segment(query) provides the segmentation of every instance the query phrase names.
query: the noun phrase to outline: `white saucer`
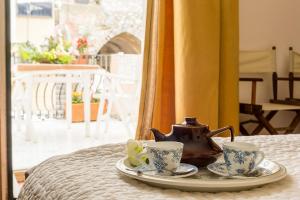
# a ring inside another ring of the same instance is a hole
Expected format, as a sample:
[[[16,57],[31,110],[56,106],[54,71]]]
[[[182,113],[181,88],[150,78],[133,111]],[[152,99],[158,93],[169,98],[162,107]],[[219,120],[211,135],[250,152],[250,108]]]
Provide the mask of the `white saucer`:
[[[127,168],[128,171],[134,171],[138,173],[141,173],[145,175],[163,177],[180,178],[187,177],[191,176],[197,173],[198,173],[198,169],[196,166],[184,163],[180,163],[180,166],[173,172],[180,174],[172,174],[171,172],[166,171],[163,173],[158,173],[155,168],[148,165],[140,167],[131,168]],[[184,173],[182,174],[179,173]]]
[[[186,191],[209,192],[223,192],[240,191],[247,190],[267,184],[275,182],[280,180],[286,177],[287,173],[286,169],[283,165],[277,164],[280,166],[280,170],[277,172],[268,176],[262,176],[254,178],[246,179],[237,179],[229,178],[217,175],[213,173],[206,169],[199,169],[198,173],[192,176],[183,178],[172,178],[172,176],[154,176],[143,174],[138,176],[137,173],[127,169],[131,167],[127,158],[124,158],[119,160],[116,164],[116,168],[118,172],[122,175],[141,181],[150,185],[162,188],[171,189],[176,189]],[[270,162],[271,164],[274,162]]]
[[[175,178],[181,178],[191,176],[198,173],[198,168],[196,166],[184,163],[180,163],[180,166],[173,172],[182,173],[184,174],[177,174],[171,175],[171,171],[170,173],[166,172],[167,173],[157,173],[156,169],[150,168],[147,169],[143,171],[142,170],[143,174],[153,176],[164,176]]]
[[[246,179],[250,178],[254,178],[272,175],[280,170],[280,166],[276,163],[265,159],[258,165],[257,169],[250,174],[245,176],[240,175],[236,176],[230,176],[228,173],[226,165],[224,162],[216,162],[208,165],[207,168],[210,171],[218,175],[230,178]]]

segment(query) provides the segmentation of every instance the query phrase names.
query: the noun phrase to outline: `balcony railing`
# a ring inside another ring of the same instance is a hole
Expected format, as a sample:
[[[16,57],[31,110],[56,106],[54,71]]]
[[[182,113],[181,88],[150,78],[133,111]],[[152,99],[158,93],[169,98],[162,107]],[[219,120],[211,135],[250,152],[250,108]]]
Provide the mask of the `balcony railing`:
[[[29,124],[32,118],[44,120],[50,118],[62,119],[65,118],[70,122],[70,105],[68,104],[72,98],[71,96],[73,92],[83,92],[84,100],[90,102],[91,97],[101,97],[109,101],[113,102],[105,119],[113,115],[127,123],[132,116],[136,116],[140,89],[140,55],[117,55],[104,55],[98,56],[93,60],[101,63],[101,65],[94,65],[90,64],[81,66],[82,65],[29,64],[25,65],[19,64],[13,78],[12,87],[12,114],[15,120],[21,120],[25,118],[26,126],[30,128]],[[119,105],[125,103],[125,107]]]

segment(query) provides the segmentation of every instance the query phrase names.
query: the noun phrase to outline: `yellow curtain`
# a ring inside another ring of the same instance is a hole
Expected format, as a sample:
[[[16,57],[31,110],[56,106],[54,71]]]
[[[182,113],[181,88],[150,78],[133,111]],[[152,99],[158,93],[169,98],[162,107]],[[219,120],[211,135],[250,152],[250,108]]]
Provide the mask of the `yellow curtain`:
[[[233,0],[229,1],[223,0],[188,0],[188,1],[176,0],[154,1],[152,5],[157,8],[156,12],[151,12],[151,16],[157,19],[150,24],[157,28],[155,33],[153,26],[151,30],[146,31],[146,42],[150,42],[145,48],[145,57],[155,59],[151,62],[145,59],[144,67],[143,86],[147,85],[153,88],[152,99],[147,98],[146,91],[150,92],[143,87],[140,108],[146,105],[145,102],[152,103],[148,110],[149,112],[147,116],[145,110],[140,109],[139,125],[137,131],[137,139],[149,139],[149,128],[154,127],[162,130],[166,132],[170,129],[171,124],[175,122],[181,123],[185,116],[196,116],[201,123],[209,124],[212,130],[226,125],[233,125],[238,133],[238,54],[239,48],[238,39],[238,0]],[[153,83],[149,85],[149,81],[145,78],[151,75],[154,79]],[[156,51],[149,51],[150,47],[156,48]],[[155,73],[149,73],[154,67]],[[142,123],[148,119],[149,124]],[[148,40],[152,37],[152,41]]]
[[[174,70],[174,46],[173,11],[173,0],[165,0],[159,2],[159,12],[158,41],[158,56],[156,90],[156,95],[155,93],[152,127],[157,127],[163,132],[170,132],[171,124],[175,123],[175,103]]]
[[[239,64],[239,11],[238,0],[221,0],[221,18],[220,27],[221,27],[220,34],[220,59],[219,86],[219,107],[218,126],[221,127],[228,125],[233,125],[235,129],[235,135],[239,135],[239,93],[238,95],[239,87],[239,72],[238,68]]]
[[[184,116],[195,116],[202,122],[210,125],[213,129],[230,124],[238,131],[238,54],[239,47],[238,28],[238,0],[233,0],[229,1],[225,0],[190,0],[188,1],[174,0],[174,10],[176,23],[174,24],[175,32],[175,69],[176,117],[176,121],[182,120]]]
[[[173,0],[148,0],[147,11],[146,36],[145,38],[144,61],[142,80],[143,80],[142,86],[139,116],[136,138],[139,139],[151,139],[151,135],[149,131],[150,127],[156,127],[165,132],[170,131],[171,124],[175,123],[175,119],[174,68],[174,49],[173,14]]]

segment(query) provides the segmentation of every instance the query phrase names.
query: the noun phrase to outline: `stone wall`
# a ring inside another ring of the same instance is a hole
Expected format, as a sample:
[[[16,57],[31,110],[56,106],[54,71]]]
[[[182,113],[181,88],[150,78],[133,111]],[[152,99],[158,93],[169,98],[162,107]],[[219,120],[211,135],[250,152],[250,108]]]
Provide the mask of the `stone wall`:
[[[106,43],[112,38],[121,33],[126,32],[132,34],[140,40],[143,41],[144,33],[144,26],[145,4],[146,0],[101,0],[97,5],[93,0],[88,4],[80,4],[65,0],[59,7],[59,26],[61,26],[66,36],[76,42],[77,38],[84,35],[87,36],[90,44],[89,51],[90,54],[95,55],[105,43]]]

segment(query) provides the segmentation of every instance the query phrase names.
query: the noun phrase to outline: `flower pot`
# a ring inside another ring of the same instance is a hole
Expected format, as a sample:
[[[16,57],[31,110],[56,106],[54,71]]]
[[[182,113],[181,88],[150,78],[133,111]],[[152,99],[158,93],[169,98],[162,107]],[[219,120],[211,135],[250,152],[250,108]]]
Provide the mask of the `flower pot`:
[[[75,63],[78,64],[88,64],[88,55],[80,55],[78,58],[77,62]]]
[[[84,120],[84,103],[81,103],[77,104],[72,104],[72,122],[83,122]],[[99,108],[99,103],[90,103],[90,117],[91,121],[96,121],[97,119],[98,112]],[[103,113],[104,115],[107,111],[107,99],[104,104],[104,108]]]

